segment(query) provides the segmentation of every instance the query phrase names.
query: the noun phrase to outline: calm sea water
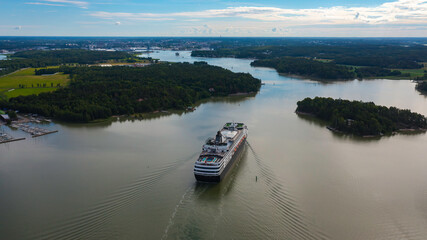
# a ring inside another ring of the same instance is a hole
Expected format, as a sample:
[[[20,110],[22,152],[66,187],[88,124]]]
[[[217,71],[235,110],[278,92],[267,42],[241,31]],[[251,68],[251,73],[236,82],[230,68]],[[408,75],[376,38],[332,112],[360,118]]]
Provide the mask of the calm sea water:
[[[180,52],[180,56],[175,56],[175,52],[165,51],[149,54],[153,57],[169,61],[188,61],[201,60],[239,72],[249,72],[266,83],[256,96],[218,99],[201,104],[195,112],[163,116],[153,119],[82,125],[57,123],[44,126],[59,130],[59,133],[33,139],[24,133],[3,128],[12,135],[28,137],[23,141],[0,145],[0,239],[272,239],[424,239],[427,234],[427,159],[425,155],[427,134],[399,135],[377,139],[361,139],[337,135],[327,130],[324,123],[297,116],[294,112],[297,101],[306,97],[323,96],[368,101],[383,105],[409,109],[427,115],[427,98],[416,91],[411,81],[373,80],[326,83],[280,76],[272,69],[250,67],[251,60],[222,58],[218,59],[191,58],[189,52]],[[224,122],[233,120],[245,122],[249,128],[248,142],[237,166],[224,181],[216,185],[198,184],[193,177],[192,168],[205,139],[214,135]]]
[[[0,54],[0,60],[3,60],[7,58],[7,56],[5,55]]]

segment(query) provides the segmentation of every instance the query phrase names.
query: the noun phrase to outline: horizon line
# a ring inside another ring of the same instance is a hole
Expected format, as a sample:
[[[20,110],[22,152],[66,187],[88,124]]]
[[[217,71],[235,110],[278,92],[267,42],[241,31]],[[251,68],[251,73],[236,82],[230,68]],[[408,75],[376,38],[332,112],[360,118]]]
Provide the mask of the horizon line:
[[[386,38],[390,39],[395,38],[404,39],[423,38],[427,38],[427,36],[421,37],[393,37],[387,36],[381,37],[375,36],[353,37],[348,37],[326,36],[306,36],[302,37],[296,36],[281,36],[283,37],[277,36],[82,36],[74,36],[60,35],[52,36],[48,35],[30,36],[22,36],[4,35],[0,35],[0,38],[9,37],[24,37],[22,38],[29,37],[58,37],[77,38],[81,38],[83,37],[88,38],[92,37],[93,38],[278,38],[276,39],[285,38],[322,38],[351,39],[362,39],[366,38],[377,39]]]

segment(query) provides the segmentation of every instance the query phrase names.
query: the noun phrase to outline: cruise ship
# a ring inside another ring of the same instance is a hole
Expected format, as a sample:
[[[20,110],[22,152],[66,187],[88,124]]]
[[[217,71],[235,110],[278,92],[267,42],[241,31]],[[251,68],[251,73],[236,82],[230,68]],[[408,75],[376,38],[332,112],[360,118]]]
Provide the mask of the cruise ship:
[[[243,148],[248,134],[248,129],[246,125],[242,123],[226,123],[221,130],[219,130],[214,138],[208,138],[203,146],[202,151],[194,166],[194,174],[197,181],[206,182],[220,182],[225,177],[227,173],[233,166],[239,154]]]

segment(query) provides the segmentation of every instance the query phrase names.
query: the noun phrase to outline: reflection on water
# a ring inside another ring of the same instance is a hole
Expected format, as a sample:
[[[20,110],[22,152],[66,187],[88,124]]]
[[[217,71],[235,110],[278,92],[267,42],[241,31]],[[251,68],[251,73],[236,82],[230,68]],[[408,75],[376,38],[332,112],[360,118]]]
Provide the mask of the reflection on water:
[[[87,124],[75,123],[64,122],[55,120],[55,123],[60,125],[65,126],[68,128],[77,128],[75,129],[87,128],[91,129],[104,128],[111,126],[114,121],[114,119],[110,119],[106,120],[103,120],[98,122],[88,123]]]
[[[172,115],[176,115],[181,116],[187,114],[191,114],[193,111],[177,110],[169,110],[165,111],[162,111],[150,113],[145,113],[133,115],[132,116],[128,115],[116,116],[106,120],[102,120],[95,122],[86,124],[62,122],[60,121],[55,121],[56,123],[72,128],[102,128],[108,127],[117,122],[121,123],[126,122],[132,122],[132,123],[140,121],[154,120],[169,117]],[[197,108],[202,104],[210,102],[215,103],[240,104],[238,103],[249,100],[254,99],[257,93],[253,93],[240,96],[214,97],[202,100],[197,102],[194,106]]]
[[[202,100],[195,106],[199,106],[204,103],[210,102],[225,103],[234,104],[249,100],[254,99],[257,94],[258,93],[250,93],[252,94],[248,94],[240,96],[235,96],[219,97],[215,97],[207,99]]]
[[[255,96],[242,96],[211,99],[198,103],[196,111],[147,114],[139,118],[121,116],[115,120],[89,124],[68,124],[57,122],[42,127],[58,129],[59,133],[31,139],[23,131],[1,127],[15,136],[28,138],[23,141],[0,145],[0,239],[258,239],[423,239],[427,234],[425,220],[427,215],[425,170],[427,166],[424,150],[427,143],[427,134],[399,134],[379,139],[361,139],[333,133],[325,128],[326,123],[304,116],[295,114],[296,102],[304,98],[317,96],[369,101],[381,105],[405,108],[427,115],[427,99],[418,93],[411,82],[386,80],[350,81],[325,84],[314,81],[279,76],[274,69],[249,67],[251,60],[226,58],[220,59],[192,58],[189,52],[182,52],[178,58],[173,52],[150,53],[155,58],[172,61],[204,61],[238,72],[248,72],[266,83]],[[249,129],[248,141],[237,165],[221,183],[215,185],[196,183],[192,169],[204,141],[213,135],[224,123],[232,120],[245,122]]]
[[[298,117],[299,118],[306,121],[311,124],[317,125],[318,126],[327,128],[328,124],[327,122],[310,115],[304,114],[300,114],[296,113],[296,114]]]
[[[363,137],[346,134],[329,130],[327,127],[329,125],[328,122],[322,120],[310,115],[302,114],[297,114],[298,118],[307,122],[314,125],[324,128],[324,130],[329,132],[331,133],[333,137],[337,138],[339,140],[347,140],[359,142],[366,142],[379,140],[382,138],[389,137],[391,136],[385,136]]]

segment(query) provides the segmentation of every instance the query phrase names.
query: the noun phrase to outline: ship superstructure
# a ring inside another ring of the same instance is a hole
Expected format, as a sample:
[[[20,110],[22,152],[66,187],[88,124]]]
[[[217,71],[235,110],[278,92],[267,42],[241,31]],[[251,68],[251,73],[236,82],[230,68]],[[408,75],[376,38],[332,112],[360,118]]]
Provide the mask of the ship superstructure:
[[[195,163],[194,170],[195,177],[198,181],[209,182],[217,182],[221,181],[232,167],[240,152],[242,150],[248,134],[248,129],[246,125],[242,123],[231,123],[233,122],[224,124],[222,129],[218,131],[215,138],[208,138],[203,146],[201,154]]]

